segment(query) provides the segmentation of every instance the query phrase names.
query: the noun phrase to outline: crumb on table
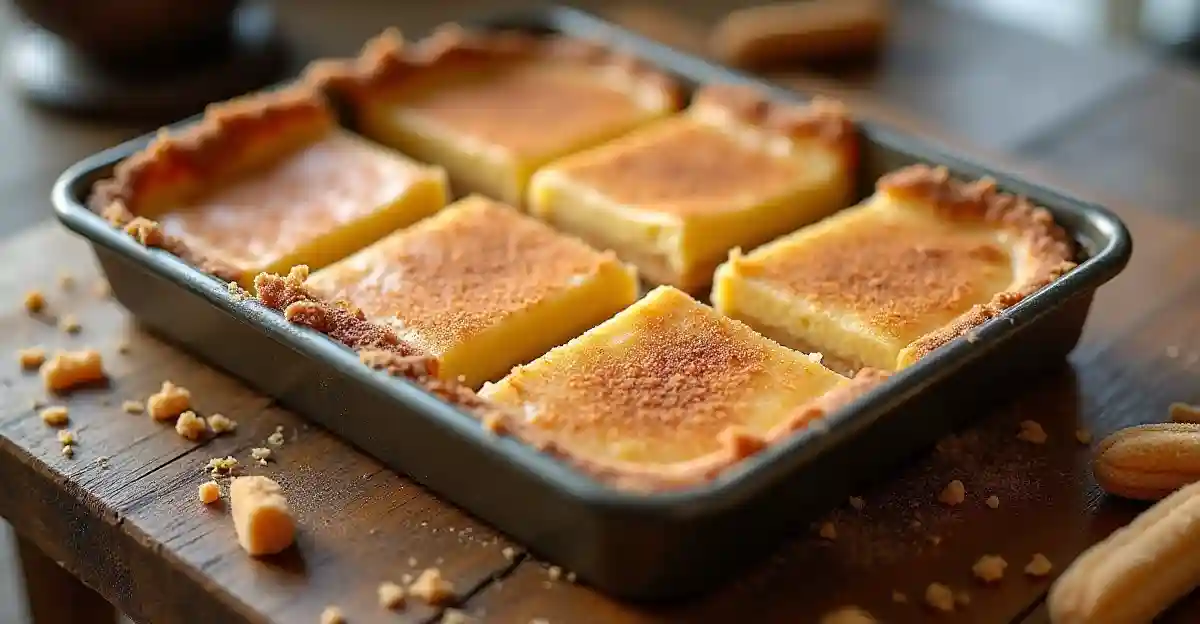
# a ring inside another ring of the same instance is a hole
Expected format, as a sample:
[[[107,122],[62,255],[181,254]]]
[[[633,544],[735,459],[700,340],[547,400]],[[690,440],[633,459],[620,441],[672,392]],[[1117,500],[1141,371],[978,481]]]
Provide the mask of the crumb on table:
[[[1000,505],[1000,499],[995,495],[991,495],[985,500],[985,504],[992,509],[997,509]]]
[[[46,300],[43,294],[37,290],[33,290],[26,293],[24,298],[23,305],[26,311],[31,314],[35,314],[44,310],[46,306]]]
[[[59,323],[59,328],[66,333],[71,334],[76,334],[80,332],[82,328],[81,324],[75,315],[68,315],[62,317]]]
[[[856,606],[847,606],[826,614],[820,619],[820,624],[875,624],[877,621],[868,611]]]
[[[53,427],[58,427],[65,426],[69,421],[69,412],[67,407],[63,406],[51,406],[40,411],[39,415],[44,424]]]
[[[217,501],[220,497],[220,491],[218,483],[211,480],[201,484],[198,489],[198,496],[201,503],[208,505]]]
[[[443,578],[438,568],[427,568],[421,572],[409,588],[409,593],[429,604],[434,605],[443,604],[454,597],[454,585],[447,580]]]
[[[283,493],[277,483],[264,476],[234,477],[229,487],[230,511],[239,543],[246,552],[253,556],[275,554],[289,547],[294,541],[295,525]]]
[[[386,581],[379,585],[377,591],[378,601],[380,606],[386,609],[396,609],[404,605],[406,594],[404,588],[394,582]]]
[[[1020,431],[1016,437],[1021,440],[1036,444],[1043,444],[1047,441],[1048,437],[1041,424],[1033,420],[1025,420],[1020,423]]]
[[[57,432],[57,439],[62,446],[69,446],[75,444],[75,436],[73,432],[69,430],[61,430]]]
[[[1075,438],[1080,444],[1087,445],[1091,443],[1093,439],[1092,433],[1087,428],[1078,428],[1075,433]]]
[[[514,548],[510,547],[504,547],[501,552],[502,556],[507,560],[511,562],[515,560],[517,552]]]
[[[41,366],[45,361],[46,357],[46,351],[41,347],[38,346],[19,349],[17,353],[19,364],[23,370],[35,370]]]
[[[283,426],[277,426],[276,431],[267,437],[267,443],[274,446],[282,446],[284,443]]]
[[[61,453],[64,457],[71,458],[74,454],[74,446],[69,444],[62,446]]]
[[[970,605],[971,600],[969,593],[965,591],[957,591],[954,596],[955,603],[959,606],[965,607]]]
[[[102,357],[98,351],[89,349],[75,352],[60,352],[42,365],[40,371],[45,387],[54,392],[63,392],[85,384],[102,380],[104,376]]]
[[[207,422],[209,427],[215,435],[220,435],[224,433],[236,431],[237,426],[237,422],[219,413],[215,413],[208,417]]]
[[[122,403],[122,410],[126,413],[136,415],[144,413],[145,409],[145,405],[141,401],[133,400],[127,400]]]
[[[175,430],[181,436],[192,441],[197,441],[202,439],[206,435],[208,430],[204,419],[199,417],[192,411],[188,410],[181,413],[178,418],[175,424]]]
[[[901,592],[897,590],[893,590],[892,594],[892,598],[893,602],[902,604],[908,602],[908,598],[906,594]]]
[[[451,608],[448,608],[443,611],[440,624],[468,624],[470,620],[466,613],[460,610]]]
[[[955,601],[953,592],[946,586],[940,583],[935,582],[928,585],[925,592],[925,603],[937,611],[947,612],[955,611]]]
[[[176,385],[170,381],[164,381],[159,392],[152,394],[145,403],[150,416],[156,420],[170,420],[188,410],[191,406],[190,400],[191,396],[187,389]]]
[[[345,624],[346,620],[340,608],[336,606],[330,605],[325,608],[322,612],[319,620],[320,624]]]
[[[218,475],[222,473],[230,474],[238,464],[238,460],[230,455],[224,458],[216,457],[210,459],[207,464],[205,469],[214,475]]]
[[[73,290],[75,283],[75,278],[71,273],[63,271],[59,273],[58,280],[59,286],[64,290]]]
[[[964,502],[966,493],[964,485],[961,480],[956,479],[949,482],[939,494],[938,500],[944,504],[950,506],[956,506]]]
[[[271,456],[272,452],[271,449],[262,447],[251,448],[251,457],[262,465],[266,465],[267,461]]]
[[[1027,575],[1038,577],[1043,577],[1049,574],[1053,567],[1051,562],[1041,553],[1035,553],[1032,557],[1030,562],[1026,566],[1024,570]]]
[[[1007,566],[1007,561],[998,555],[984,555],[972,566],[972,572],[975,577],[986,583],[994,582],[1003,578],[1004,572]]]
[[[832,541],[837,539],[837,535],[836,526],[831,521],[826,521],[821,524],[819,531],[819,536],[824,539]]]

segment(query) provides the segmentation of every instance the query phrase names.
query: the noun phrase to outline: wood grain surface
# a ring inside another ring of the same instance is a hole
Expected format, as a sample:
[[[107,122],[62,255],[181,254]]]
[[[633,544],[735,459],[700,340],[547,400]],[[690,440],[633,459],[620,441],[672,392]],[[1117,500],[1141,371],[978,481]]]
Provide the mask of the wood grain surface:
[[[837,77],[798,71],[777,77],[803,89],[840,94],[861,113],[977,150],[985,160],[1028,172],[1055,185],[1113,206],[1133,231],[1137,249],[1127,272],[1099,293],[1081,345],[1061,369],[988,412],[945,453],[932,452],[886,480],[864,489],[861,512],[846,505],[829,513],[839,537],[831,543],[804,527],[772,558],[736,582],[692,603],[654,606],[622,604],[548,573],[547,566],[473,519],[316,427],[139,330],[117,304],[91,292],[96,273],[86,247],[53,224],[36,226],[0,244],[0,263],[21,269],[0,272],[0,351],[38,344],[51,348],[91,345],[103,351],[111,383],[65,397],[80,444],[73,459],[62,458],[54,432],[41,423],[29,402],[44,395],[37,377],[0,369],[0,481],[8,485],[0,510],[19,534],[131,616],[145,622],[311,622],[327,604],[339,604],[353,622],[438,620],[440,611],[415,602],[396,615],[376,606],[375,586],[434,565],[455,583],[461,607],[478,620],[503,622],[810,621],[834,605],[857,603],[890,622],[935,620],[918,602],[926,584],[936,580],[970,592],[972,603],[954,622],[1046,621],[1037,607],[1049,581],[1027,579],[1019,572],[1034,551],[1047,554],[1059,572],[1077,552],[1131,518],[1140,507],[1102,497],[1089,476],[1089,450],[1072,437],[1081,424],[1100,436],[1123,425],[1161,420],[1170,401],[1200,401],[1200,341],[1197,337],[1200,272],[1193,259],[1200,234],[1189,206],[1187,110],[1199,87],[1183,72],[1156,69],[1143,58],[1078,51],[920,3],[906,4],[886,60],[866,73]],[[53,118],[0,96],[0,158],[13,165],[0,172],[0,196],[6,197],[0,232],[14,232],[46,218],[45,195],[52,177],[69,162],[138,130]],[[278,478],[296,509],[300,532],[297,548],[273,559],[252,560],[237,547],[226,508],[202,508],[194,491],[208,457],[235,454],[250,473]],[[283,1],[285,21],[309,54],[348,53],[388,22],[416,31],[487,5],[482,2],[450,2],[420,9],[364,0],[337,2]],[[197,445],[148,418],[121,413],[122,400],[147,396],[166,378],[192,389],[200,413],[222,412],[240,422],[238,433]],[[52,314],[75,313],[85,326],[79,336],[66,336],[47,318],[31,318],[20,309],[20,296],[34,286],[48,292]],[[982,554],[1001,554],[1011,565],[999,587],[980,587],[970,577],[970,564]],[[267,468],[250,465],[249,452],[278,426],[283,426],[288,440]],[[967,484],[967,503],[951,509],[936,503],[937,490],[954,477]],[[672,36],[691,37],[721,11],[704,2]],[[1051,437],[1038,447],[1015,439],[1018,421],[1038,419]],[[1200,609],[1193,600],[1167,621],[1194,622]],[[77,277],[78,287],[67,293],[55,281],[64,269]],[[1002,501],[995,511],[981,504],[992,493]],[[1016,149],[1024,159],[1016,162],[998,152]],[[894,603],[892,591],[905,592],[909,604]],[[133,346],[126,356],[115,349],[124,340]]]

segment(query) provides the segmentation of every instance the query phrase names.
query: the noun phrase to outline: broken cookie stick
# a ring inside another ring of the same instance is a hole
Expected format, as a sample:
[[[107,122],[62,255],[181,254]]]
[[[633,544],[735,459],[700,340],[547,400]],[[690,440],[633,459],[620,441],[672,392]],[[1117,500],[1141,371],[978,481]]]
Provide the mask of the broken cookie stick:
[[[1106,539],[1087,550],[1064,572],[1051,589],[1047,600],[1051,621],[1055,624],[1114,624],[1130,622],[1151,622],[1160,613],[1200,584],[1200,559],[1195,553],[1200,541],[1200,484],[1191,484],[1165,498],[1138,516],[1131,524],[1114,532]]]
[[[275,554],[287,548],[293,543],[295,530],[286,500],[276,482],[264,476],[234,477],[229,487],[230,507],[238,540],[243,549],[253,556]]]

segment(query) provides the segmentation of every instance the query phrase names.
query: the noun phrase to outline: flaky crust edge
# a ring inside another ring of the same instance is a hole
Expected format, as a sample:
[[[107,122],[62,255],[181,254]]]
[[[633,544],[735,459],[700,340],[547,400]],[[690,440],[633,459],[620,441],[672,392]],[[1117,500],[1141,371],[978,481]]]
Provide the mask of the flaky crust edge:
[[[518,61],[539,58],[620,71],[627,77],[633,94],[643,102],[653,102],[657,108],[676,110],[683,104],[684,92],[678,81],[641,60],[598,43],[566,36],[539,36],[515,30],[470,30],[454,23],[446,23],[438,27],[425,39],[409,42],[395,28],[389,28],[366,43],[357,57],[352,59],[324,59],[312,62],[303,73],[303,81],[339,101],[345,101],[356,107],[379,97],[395,85],[419,73],[447,71],[506,60]]]
[[[1031,266],[1022,280],[1007,290],[996,294],[986,303],[975,306],[946,325],[920,337],[902,350],[897,364],[900,369],[918,361],[944,345],[962,336],[970,340],[970,333],[1012,306],[1063,276],[1076,266],[1075,245],[1063,228],[1056,223],[1049,211],[1032,203],[1024,197],[1001,192],[997,189],[995,181],[989,178],[966,182],[952,178],[946,168],[919,164],[896,170],[880,178],[877,183],[877,190],[894,198],[907,200],[927,206],[945,220],[981,223],[1011,232],[1020,237],[1019,248],[1028,254]]]
[[[616,461],[600,460],[583,456],[556,441],[552,432],[545,431],[527,423],[519,416],[501,413],[493,417],[501,419],[494,429],[499,433],[509,434],[601,481],[620,490],[647,493],[684,489],[715,479],[723,472],[751,456],[790,437],[793,433],[805,429],[856,400],[885,381],[891,374],[873,369],[863,369],[847,382],[795,408],[787,418],[762,437],[737,426],[730,426],[718,434],[721,448],[713,453],[684,462],[660,465],[650,465]]]
[[[199,193],[274,155],[282,155],[318,139],[337,127],[334,111],[319,92],[306,85],[294,85],[278,91],[257,93],[209,105],[198,123],[176,133],[162,129],[149,145],[117,164],[111,177],[96,183],[87,201],[88,207],[116,227],[128,230],[131,223],[138,219],[143,228],[153,223],[153,215],[142,214],[157,194],[184,194]],[[182,241],[159,233],[151,246],[163,248],[203,271],[226,280],[238,280],[242,272],[228,263],[191,248]]]
[[[806,103],[793,103],[774,100],[761,90],[747,86],[727,84],[709,84],[698,89],[691,105],[693,112],[703,117],[721,119],[756,128],[766,133],[785,137],[793,141],[816,141],[839,153],[849,171],[856,172],[859,156],[859,148],[857,130],[846,106],[838,100],[818,95]]]

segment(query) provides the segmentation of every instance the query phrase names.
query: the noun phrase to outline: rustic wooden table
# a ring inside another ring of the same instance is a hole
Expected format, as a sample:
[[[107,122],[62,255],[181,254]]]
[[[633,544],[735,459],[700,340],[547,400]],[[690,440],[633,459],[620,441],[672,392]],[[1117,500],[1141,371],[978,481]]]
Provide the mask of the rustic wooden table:
[[[1200,266],[1193,260],[1200,241],[1200,215],[1190,201],[1200,187],[1190,168],[1200,130],[1190,119],[1200,103],[1200,82],[1181,70],[1117,52],[1073,49],[921,3],[905,4],[898,15],[895,33],[878,68],[846,79],[800,74],[779,77],[799,88],[842,96],[864,117],[874,117],[940,139],[1034,178],[1110,205],[1127,221],[1138,246],[1125,274],[1100,292],[1080,346],[1058,372],[1021,389],[984,414],[952,452],[933,453],[862,491],[865,507],[830,510],[839,532],[835,542],[818,539],[805,527],[773,557],[713,594],[682,604],[646,606],[617,603],[581,585],[551,578],[544,563],[473,518],[262,396],[139,330],[119,306],[92,290],[98,276],[86,247],[50,221],[46,197],[51,180],[71,161],[142,130],[59,119],[29,109],[8,94],[0,94],[0,196],[5,198],[0,228],[10,235],[0,250],[0,299],[11,303],[0,315],[0,353],[35,344],[51,348],[90,345],[101,349],[112,380],[108,387],[71,395],[66,401],[79,443],[74,458],[62,457],[55,437],[30,406],[43,395],[37,376],[0,372],[0,513],[17,531],[35,622],[102,622],[110,604],[143,622],[314,622],[326,604],[339,604],[352,621],[438,621],[442,613],[417,602],[392,615],[375,604],[378,583],[436,565],[456,585],[456,607],[481,620],[502,622],[811,621],[838,604],[859,604],[889,622],[923,621],[920,594],[932,580],[970,591],[971,605],[953,618],[958,622],[1043,622],[1039,605],[1050,581],[1025,578],[1019,571],[1034,552],[1046,553],[1059,572],[1077,553],[1135,515],[1140,507],[1103,497],[1089,475],[1089,450],[1072,435],[1082,425],[1099,437],[1128,424],[1162,420],[1170,401],[1200,401]],[[279,425],[288,439],[269,466],[249,469],[278,479],[290,495],[300,528],[298,547],[279,559],[253,561],[237,547],[225,508],[202,508],[194,499],[204,463],[212,456],[245,456]],[[471,8],[449,1],[435,8],[411,9],[363,0],[282,2],[289,29],[319,54],[348,52],[386,23],[418,30]],[[191,389],[201,410],[223,412],[241,423],[236,434],[196,446],[146,417],[122,413],[121,401],[150,395],[167,378]],[[21,294],[37,287],[49,293],[51,314],[74,314],[84,323],[81,334],[71,337],[20,309]],[[1008,578],[994,588],[973,584],[969,567],[982,554],[1000,554],[1010,562]],[[684,47],[696,39],[692,24],[647,18],[621,14]],[[935,502],[940,487],[955,477],[967,484],[967,503],[949,510]],[[1043,447],[1016,440],[1018,421],[1041,421],[1051,437]],[[1200,607],[1190,600],[1168,616],[1170,621],[1196,621]],[[57,285],[61,271],[76,276],[71,291]],[[689,11],[689,19],[708,20],[718,9]],[[13,22],[0,14],[0,41]],[[982,504],[989,494],[1000,497],[998,510]],[[893,602],[893,591],[906,593],[908,604]]]

